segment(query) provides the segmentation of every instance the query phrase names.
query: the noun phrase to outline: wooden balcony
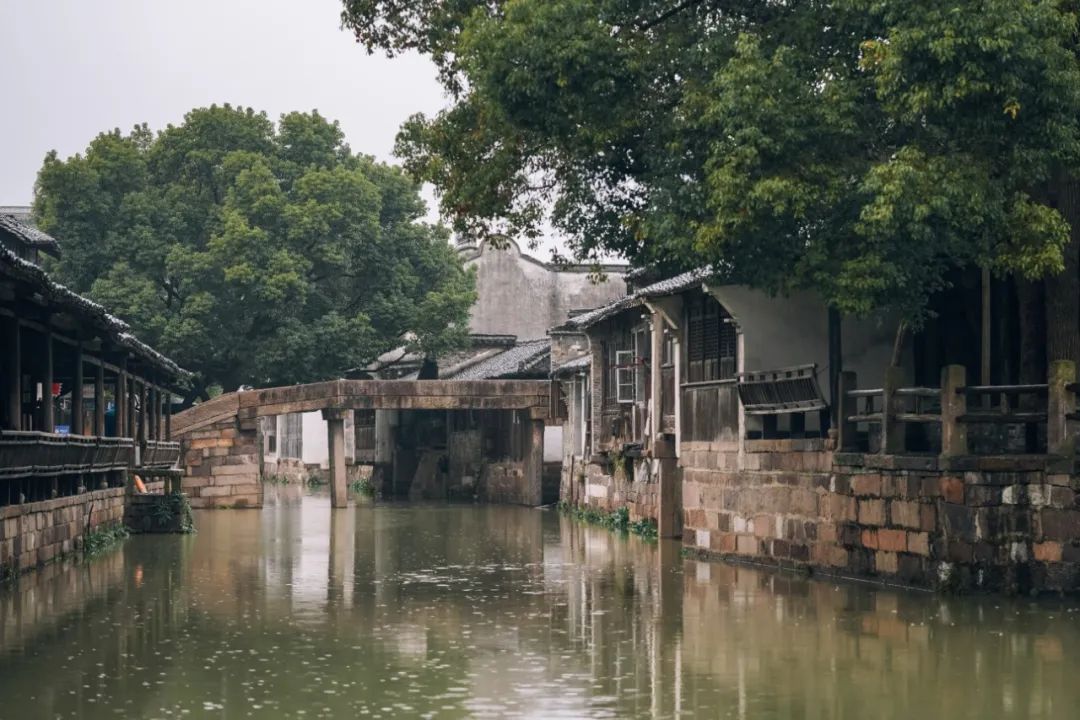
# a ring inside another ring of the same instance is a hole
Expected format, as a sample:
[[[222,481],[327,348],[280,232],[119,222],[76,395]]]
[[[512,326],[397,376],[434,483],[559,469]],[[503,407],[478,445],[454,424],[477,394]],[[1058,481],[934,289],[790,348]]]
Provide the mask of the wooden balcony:
[[[179,442],[155,440],[147,440],[142,451],[140,467],[154,469],[166,469],[178,467],[181,450]]]
[[[20,431],[0,430],[0,478],[44,477],[108,472],[125,469],[130,466],[134,458],[134,441],[129,438],[101,437],[56,434],[33,431]]]

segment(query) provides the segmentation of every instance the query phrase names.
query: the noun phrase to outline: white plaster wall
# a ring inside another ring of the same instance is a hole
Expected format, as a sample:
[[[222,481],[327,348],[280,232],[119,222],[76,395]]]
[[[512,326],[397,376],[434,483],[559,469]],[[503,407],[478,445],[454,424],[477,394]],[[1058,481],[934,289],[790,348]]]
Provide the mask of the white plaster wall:
[[[472,310],[469,330],[474,333],[515,335],[520,339],[545,338],[549,329],[565,322],[571,311],[599,307],[625,295],[626,287],[621,275],[612,273],[603,282],[593,282],[586,271],[557,271],[523,253],[511,240],[505,249],[496,249],[484,243],[476,256],[466,261],[466,266],[476,269],[478,299]]]
[[[544,439],[543,462],[561,462],[563,453],[563,432],[564,428],[561,426],[545,426]]]
[[[302,451],[302,459],[305,464],[318,464],[322,467],[327,468],[329,458],[328,449],[328,434],[327,423],[322,417],[321,411],[303,413],[302,426],[303,430]]]
[[[721,286],[708,289],[737,321],[744,338],[743,366],[745,371],[766,370],[815,363],[819,369],[819,385],[824,396],[830,398],[827,307],[812,293],[796,293],[786,297],[773,297],[763,292],[742,286]],[[857,372],[860,387],[880,387],[884,379],[884,370],[890,364],[897,319],[884,316],[862,319],[844,317],[842,327],[842,338],[844,370]],[[910,375],[910,343],[906,360]]]

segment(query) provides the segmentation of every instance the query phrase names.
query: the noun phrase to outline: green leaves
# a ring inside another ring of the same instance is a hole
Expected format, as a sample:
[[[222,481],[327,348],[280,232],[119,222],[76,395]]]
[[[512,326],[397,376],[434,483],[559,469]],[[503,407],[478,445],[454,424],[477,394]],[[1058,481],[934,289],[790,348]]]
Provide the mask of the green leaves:
[[[418,348],[442,351],[462,342],[473,297],[472,277],[464,272],[444,230],[419,222],[425,210],[416,185],[399,170],[351,153],[338,126],[315,113],[289,113],[275,127],[263,113],[217,106],[191,111],[183,124],[154,136],[142,125],[126,136],[114,131],[97,137],[84,155],[62,161],[51,154],[40,172],[35,207],[44,227],[63,240],[64,256],[54,269],[62,280],[100,300],[131,323],[139,335],[196,372],[205,385],[271,385],[339,377],[345,370],[362,365],[408,338]]]
[[[476,235],[508,233],[533,238],[548,222],[561,231],[580,260],[610,252],[673,270],[712,262],[735,280],[776,292],[813,288],[834,306],[859,315],[890,307],[917,325],[952,270],[975,265],[1033,278],[1058,271],[1069,228],[1050,200],[1049,184],[1080,169],[1080,72],[1074,4],[1041,0],[835,0],[825,2],[558,0],[469,0],[405,3],[388,0],[346,0],[343,21],[370,50],[417,50],[430,54],[456,103],[435,117],[413,117],[401,131],[397,148],[412,175],[437,185],[443,210],[459,229]]]

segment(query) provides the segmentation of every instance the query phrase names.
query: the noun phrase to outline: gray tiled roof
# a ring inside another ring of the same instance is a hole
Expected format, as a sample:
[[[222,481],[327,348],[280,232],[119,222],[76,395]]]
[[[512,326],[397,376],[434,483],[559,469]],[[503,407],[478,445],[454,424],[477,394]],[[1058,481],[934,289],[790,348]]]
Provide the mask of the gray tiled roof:
[[[563,364],[553,369],[552,375],[556,375],[568,374],[580,370],[590,369],[591,364],[591,355],[585,355],[563,363]]]
[[[560,329],[575,330],[582,330],[613,316],[625,310],[640,305],[647,299],[680,293],[698,286],[715,274],[711,266],[705,266],[655,283],[597,309],[573,317]]]
[[[15,215],[8,213],[0,213],[0,231],[5,231],[24,243],[53,255],[59,255],[60,247],[58,242],[50,236],[25,222]]]
[[[470,366],[455,374],[446,376],[444,379],[469,380],[497,379],[526,374],[547,375],[550,361],[550,339],[522,341],[503,352]]]
[[[0,244],[0,274],[15,278],[32,286],[45,297],[56,304],[77,314],[83,320],[103,330],[116,344],[126,348],[149,363],[165,370],[172,375],[182,380],[190,379],[191,374],[163,355],[138,339],[130,331],[130,327],[122,320],[108,313],[103,306],[76,293],[54,281],[38,266],[20,258],[7,248]]]

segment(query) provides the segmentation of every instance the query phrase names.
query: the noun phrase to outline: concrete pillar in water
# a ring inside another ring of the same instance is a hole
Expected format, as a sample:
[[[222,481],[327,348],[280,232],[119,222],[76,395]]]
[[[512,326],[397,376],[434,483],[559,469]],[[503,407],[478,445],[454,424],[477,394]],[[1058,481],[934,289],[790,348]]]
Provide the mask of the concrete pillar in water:
[[[332,507],[337,508],[347,507],[348,501],[346,482],[345,447],[344,424],[346,410],[336,409],[323,409],[323,416],[327,423],[328,429],[329,470],[330,476]]]
[[[524,457],[525,483],[526,487],[525,498],[527,505],[538,506],[543,502],[542,493],[543,457],[545,424],[543,420],[530,419],[525,430],[526,438]]]

